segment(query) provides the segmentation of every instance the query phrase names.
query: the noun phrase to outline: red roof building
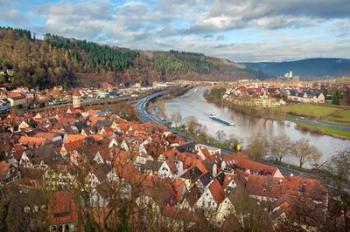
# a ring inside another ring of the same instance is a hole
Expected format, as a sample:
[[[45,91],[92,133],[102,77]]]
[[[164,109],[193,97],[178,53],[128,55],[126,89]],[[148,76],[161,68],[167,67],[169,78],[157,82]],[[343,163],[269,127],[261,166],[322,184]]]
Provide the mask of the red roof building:
[[[76,204],[73,197],[73,194],[69,192],[55,192],[52,198],[49,203],[47,215],[48,217],[48,221],[51,231],[76,231],[76,225],[78,221],[78,217]]]

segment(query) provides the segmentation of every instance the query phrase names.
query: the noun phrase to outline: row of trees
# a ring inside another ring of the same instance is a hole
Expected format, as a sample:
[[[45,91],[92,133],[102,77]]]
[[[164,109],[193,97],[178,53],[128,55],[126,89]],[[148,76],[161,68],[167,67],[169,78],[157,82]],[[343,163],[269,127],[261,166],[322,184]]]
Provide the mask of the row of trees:
[[[283,159],[288,155],[291,155],[298,159],[299,167],[301,168],[308,162],[312,163],[317,166],[317,163],[321,157],[321,153],[315,146],[311,145],[308,139],[302,138],[294,142],[285,134],[271,137],[270,139],[266,139],[266,136],[259,133],[258,134],[250,138],[250,143],[248,147],[249,154],[253,159],[258,160],[262,160],[268,155],[272,156],[277,162],[281,163]]]

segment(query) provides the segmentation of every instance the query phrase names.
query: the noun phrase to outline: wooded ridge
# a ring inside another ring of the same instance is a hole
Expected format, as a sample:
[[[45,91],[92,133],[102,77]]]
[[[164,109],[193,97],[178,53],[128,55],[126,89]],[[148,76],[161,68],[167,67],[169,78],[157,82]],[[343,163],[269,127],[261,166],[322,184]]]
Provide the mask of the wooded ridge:
[[[169,81],[177,79],[198,80],[225,80],[225,81],[249,78],[249,79],[266,78],[266,74],[227,60],[205,56],[205,54],[173,51],[166,52],[162,51],[142,51],[110,46],[87,41],[46,34],[42,40],[37,39],[30,31],[26,30],[0,27],[0,71],[9,69],[14,71],[13,77],[9,78],[6,74],[0,75],[0,84],[11,79],[11,86],[26,85],[24,86],[44,88],[59,85],[67,87],[78,85],[85,86],[95,85],[102,81],[131,84],[136,82],[140,82],[145,85],[150,84],[154,81]]]

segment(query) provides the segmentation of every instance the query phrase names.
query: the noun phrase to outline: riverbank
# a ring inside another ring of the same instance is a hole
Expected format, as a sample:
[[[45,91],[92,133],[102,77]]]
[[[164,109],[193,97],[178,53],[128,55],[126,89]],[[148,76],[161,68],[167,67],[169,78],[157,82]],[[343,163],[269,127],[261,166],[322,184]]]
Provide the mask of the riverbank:
[[[262,118],[267,120],[280,121],[284,121],[288,120],[297,124],[296,128],[304,132],[308,132],[319,135],[327,135],[342,139],[350,140],[350,126],[348,116],[350,116],[350,110],[329,106],[325,106],[309,104],[292,104],[271,109],[255,108],[238,105],[236,105],[231,102],[223,100],[225,89],[212,88],[214,89],[206,91],[203,96],[210,103],[212,103],[219,107],[225,107],[248,116],[258,118]]]
[[[280,111],[291,115],[307,117],[307,118],[314,119],[326,122],[336,123],[348,125],[350,126],[350,109],[339,107],[332,105],[320,105],[305,103],[292,103],[287,105],[275,108],[272,110]]]
[[[169,89],[168,89],[167,93],[152,100],[148,103],[148,107],[147,108],[148,112],[155,113],[159,115],[163,118],[165,118],[165,107],[164,102],[167,100],[177,97],[179,97],[185,94],[193,88],[189,86],[184,86],[186,87],[176,87]]]
[[[237,140],[232,139],[232,140],[229,139],[223,142],[221,142],[216,139],[215,139],[208,135],[204,132],[198,133],[194,133],[187,129],[183,126],[179,127],[176,127],[175,130],[179,132],[192,139],[195,143],[204,144],[214,147],[226,150],[233,152],[237,151],[237,146],[239,147]]]
[[[172,121],[167,125],[173,124],[177,124],[172,129],[191,139],[193,142],[204,144],[222,149],[232,151],[232,152],[240,148],[236,139],[232,138],[222,139],[224,141],[220,141],[213,137],[208,135],[206,131],[206,126],[198,123],[195,119],[191,118],[182,118],[182,117],[177,119],[180,121],[176,122]],[[148,113],[159,115],[166,120],[162,120],[165,124],[170,118],[166,119],[164,108],[164,102],[171,99],[182,96],[192,89],[192,87],[183,87],[181,88],[176,88],[168,91],[167,94],[160,96],[149,103],[147,109]],[[224,137],[227,136],[223,134]]]
[[[330,136],[342,139],[350,140],[350,131],[338,130],[334,128],[321,127],[317,126],[310,125],[308,124],[301,123],[297,124],[296,128],[302,131],[309,132],[314,134],[323,135],[330,135]]]

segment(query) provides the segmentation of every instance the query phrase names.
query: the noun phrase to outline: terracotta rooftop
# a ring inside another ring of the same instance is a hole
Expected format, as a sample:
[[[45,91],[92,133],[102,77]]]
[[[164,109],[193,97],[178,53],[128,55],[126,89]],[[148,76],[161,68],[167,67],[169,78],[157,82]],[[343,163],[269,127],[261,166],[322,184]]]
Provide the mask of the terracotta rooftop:
[[[72,223],[76,223],[78,219],[76,204],[73,197],[73,194],[69,192],[55,192],[52,197],[52,198],[49,203],[48,212],[48,216],[49,224],[52,225],[56,225]]]
[[[225,195],[224,191],[222,187],[218,181],[219,180],[215,180],[210,184],[209,188],[210,192],[211,192],[213,197],[217,204],[218,205],[224,200],[225,196]]]
[[[78,89],[75,89],[72,96],[76,96],[80,97],[81,95]]]
[[[1,161],[0,164],[0,179],[4,179],[6,176],[9,169],[11,165],[5,161]]]
[[[248,169],[263,175],[273,175],[278,169],[278,168],[250,160],[247,156],[240,154],[234,154],[232,155],[228,155],[223,158],[226,163],[227,166],[236,166],[242,169]]]

